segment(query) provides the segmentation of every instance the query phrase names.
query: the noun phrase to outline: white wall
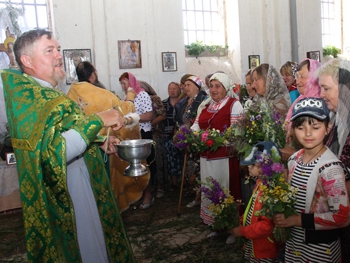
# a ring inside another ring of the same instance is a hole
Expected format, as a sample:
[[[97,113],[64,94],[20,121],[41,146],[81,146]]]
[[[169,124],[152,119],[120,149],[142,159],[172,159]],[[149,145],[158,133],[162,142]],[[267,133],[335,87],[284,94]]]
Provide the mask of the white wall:
[[[92,50],[93,61],[98,71],[100,81],[117,94],[122,96],[119,80],[119,76],[126,70],[119,69],[118,54],[118,40],[141,40],[142,68],[127,70],[133,73],[137,79],[149,82],[163,99],[167,97],[167,84],[172,81],[179,81],[183,74],[190,73],[195,74],[204,79],[207,74],[220,70],[228,73],[235,83],[242,83],[242,77],[248,69],[248,55],[260,55],[261,63],[265,62],[270,63],[279,69],[282,64],[291,59],[291,31],[289,2],[294,0],[226,0],[226,14],[227,38],[229,49],[229,57],[212,57],[202,58],[199,66],[197,58],[185,58],[184,42],[183,38],[182,0],[106,0],[102,1],[90,0],[53,0],[54,30],[63,49],[73,49],[88,48]],[[296,0],[297,10],[298,36],[298,55],[300,61],[305,57],[307,51],[322,50],[320,0]],[[177,60],[178,72],[163,72],[161,52],[177,52]],[[63,83],[60,88],[67,92],[69,87]]]
[[[58,39],[63,49],[88,48],[92,50],[93,60],[98,71],[100,81],[117,94],[122,96],[119,77],[125,71],[133,72],[137,79],[149,82],[162,98],[167,97],[167,84],[172,81],[178,81],[185,72],[185,55],[182,25],[182,1],[160,0],[108,0],[104,1],[84,0],[53,0],[53,11],[55,22],[55,31],[58,35]],[[118,40],[141,40],[142,68],[125,70],[119,69],[118,52]],[[161,52],[177,52],[177,60],[178,72],[162,72]],[[60,89],[67,91],[69,86],[62,84]]]

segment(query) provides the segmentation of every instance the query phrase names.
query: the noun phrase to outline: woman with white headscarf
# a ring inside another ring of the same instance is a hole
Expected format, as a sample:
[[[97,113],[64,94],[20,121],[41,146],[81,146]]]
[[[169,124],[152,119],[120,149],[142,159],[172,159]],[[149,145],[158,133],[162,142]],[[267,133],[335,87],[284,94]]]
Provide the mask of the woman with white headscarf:
[[[225,73],[215,73],[210,79],[210,83],[209,87],[210,97],[202,102],[198,109],[195,121],[191,129],[195,131],[200,129],[205,130],[213,128],[222,132],[227,128],[236,123],[243,117],[243,108],[236,95],[233,91],[234,85],[231,79]],[[241,194],[239,168],[239,163],[237,158],[228,147],[221,147],[215,152],[208,151],[200,153],[200,165],[201,181],[205,181],[205,178],[211,176],[219,182],[224,187],[229,188],[231,193],[235,199],[241,199]],[[213,224],[214,220],[212,213],[208,208],[211,203],[208,199],[202,198],[200,215],[204,223],[209,225]],[[218,234],[214,232],[207,237],[213,237]]]

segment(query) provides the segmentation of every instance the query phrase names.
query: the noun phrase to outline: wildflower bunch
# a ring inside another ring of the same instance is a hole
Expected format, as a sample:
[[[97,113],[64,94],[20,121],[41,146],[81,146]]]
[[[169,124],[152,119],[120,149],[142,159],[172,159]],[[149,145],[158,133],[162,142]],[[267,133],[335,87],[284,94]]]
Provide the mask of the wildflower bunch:
[[[255,105],[245,111],[243,118],[239,122],[227,129],[225,136],[229,143],[237,152],[240,156],[246,156],[254,145],[259,142],[268,140],[274,142],[278,147],[283,148],[285,145],[285,131],[283,128],[283,119],[280,115],[273,107],[269,107],[262,103],[260,106]]]
[[[258,211],[258,215],[263,215],[272,218],[274,214],[280,213],[284,213],[285,217],[286,218],[296,213],[295,207],[296,200],[297,188],[292,187],[285,179],[284,175],[285,167],[281,162],[280,156],[275,148],[271,148],[272,155],[266,154],[264,153],[257,158],[257,160],[262,169],[262,174],[261,179],[262,183],[260,186],[261,191],[263,191],[261,202],[262,204],[262,209]],[[274,236],[277,241],[286,242],[290,237],[290,228],[279,228],[275,227],[274,232]]]
[[[226,144],[226,142],[224,134],[218,130],[213,129],[194,131],[191,130],[185,126],[181,126],[175,135],[173,139],[175,147],[182,149],[188,147],[189,151],[195,153],[210,151],[215,152],[219,148]]]
[[[218,181],[211,177],[207,177],[205,182],[201,182],[201,191],[207,199],[208,199],[212,202],[208,209],[213,212],[214,222],[212,226],[213,230],[219,231],[224,230],[229,230],[235,227],[239,226],[239,217],[238,208],[241,203],[240,199],[235,201],[234,197],[230,194],[228,189],[222,187]]]

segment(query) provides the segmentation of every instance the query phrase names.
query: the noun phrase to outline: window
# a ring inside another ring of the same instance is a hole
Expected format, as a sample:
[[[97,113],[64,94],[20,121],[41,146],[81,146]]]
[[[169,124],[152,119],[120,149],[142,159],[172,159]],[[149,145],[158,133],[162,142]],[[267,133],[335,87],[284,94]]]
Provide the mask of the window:
[[[182,4],[183,8],[184,37],[185,45],[190,44],[197,41],[201,41],[205,44],[210,45],[225,45],[223,14],[222,9],[223,11],[222,4],[223,6],[222,0],[183,0]]]
[[[39,28],[49,28],[48,23],[48,17],[47,0],[0,0],[0,27],[1,31],[0,38],[2,43],[6,37],[5,31],[6,27],[9,27],[11,33],[13,33],[17,36],[22,32],[32,29]]]
[[[332,45],[342,49],[341,28],[341,0],[321,0],[321,10],[322,32],[322,46]]]

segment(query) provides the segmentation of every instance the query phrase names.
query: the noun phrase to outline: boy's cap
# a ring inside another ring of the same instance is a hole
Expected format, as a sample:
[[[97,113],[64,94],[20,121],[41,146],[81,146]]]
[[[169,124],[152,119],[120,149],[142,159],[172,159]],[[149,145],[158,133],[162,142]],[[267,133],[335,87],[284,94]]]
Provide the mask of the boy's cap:
[[[312,98],[306,98],[302,99],[295,104],[292,110],[292,114],[291,121],[301,116],[310,116],[315,118],[319,120],[324,120],[328,117],[330,112],[326,104],[323,99],[319,98],[314,98],[310,97]]]
[[[280,152],[276,144],[275,144],[271,141],[262,141],[264,142],[260,142],[254,145],[251,151],[247,157],[242,160],[241,160],[240,164],[243,165],[252,165],[256,163],[259,156],[264,153],[267,154],[272,155],[272,148],[275,148],[280,156],[281,156]]]

